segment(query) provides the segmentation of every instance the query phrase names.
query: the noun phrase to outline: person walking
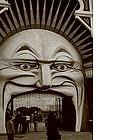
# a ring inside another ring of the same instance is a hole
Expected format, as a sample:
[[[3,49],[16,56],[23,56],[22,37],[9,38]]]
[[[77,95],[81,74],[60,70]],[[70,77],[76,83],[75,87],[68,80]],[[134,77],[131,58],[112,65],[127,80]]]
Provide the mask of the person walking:
[[[7,123],[7,132],[8,140],[14,140],[15,131],[14,126],[14,122],[13,124],[14,117],[12,116],[10,116],[9,121]]]
[[[49,110],[49,115],[47,119],[46,127],[47,131],[46,133],[47,137],[47,140],[61,140],[61,135],[60,135],[56,125],[56,121],[52,112],[50,111]]]

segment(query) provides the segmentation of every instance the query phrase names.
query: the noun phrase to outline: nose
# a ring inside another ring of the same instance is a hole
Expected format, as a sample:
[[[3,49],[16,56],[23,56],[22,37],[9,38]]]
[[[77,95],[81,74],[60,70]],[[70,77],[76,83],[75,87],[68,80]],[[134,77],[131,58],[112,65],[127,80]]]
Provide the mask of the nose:
[[[36,84],[37,87],[44,89],[50,88],[51,86],[51,75],[50,66],[46,64],[45,64],[41,66],[40,69],[38,76],[38,80]]]

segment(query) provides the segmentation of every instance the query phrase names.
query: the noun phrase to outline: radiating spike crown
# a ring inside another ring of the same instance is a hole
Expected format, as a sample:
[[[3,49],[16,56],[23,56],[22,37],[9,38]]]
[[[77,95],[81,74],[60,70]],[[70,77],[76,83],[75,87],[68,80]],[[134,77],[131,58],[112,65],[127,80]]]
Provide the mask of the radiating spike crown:
[[[9,37],[18,32],[29,29],[43,29],[52,31],[64,37],[70,42],[74,45],[81,55],[82,59],[83,59],[83,63],[87,63],[92,62],[92,45],[93,39],[89,30],[87,30],[85,26],[78,20],[75,17],[74,12],[80,8],[80,6],[77,0],[24,0],[9,0],[10,6],[9,10],[4,12],[5,13],[0,14],[0,44],[1,44]],[[77,48],[81,48],[82,45],[82,50]]]

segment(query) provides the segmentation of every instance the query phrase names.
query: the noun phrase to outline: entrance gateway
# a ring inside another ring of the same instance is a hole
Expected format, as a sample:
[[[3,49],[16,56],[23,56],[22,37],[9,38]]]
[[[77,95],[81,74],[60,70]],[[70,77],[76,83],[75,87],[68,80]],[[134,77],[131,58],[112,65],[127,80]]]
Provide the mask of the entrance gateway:
[[[48,117],[49,111],[50,110],[52,111],[56,118],[57,122],[57,126],[61,129],[65,130],[74,131],[75,127],[75,112],[74,105],[73,105],[71,97],[62,97],[58,95],[48,94],[38,94],[31,93],[27,94],[23,94],[18,96],[12,96],[12,99],[7,109],[12,111],[12,113],[15,117],[16,116],[18,111],[19,111],[27,115],[28,115],[32,116],[36,111],[40,117],[40,122],[44,122],[47,117]],[[31,118],[31,122],[33,121]]]
[[[85,1],[79,0],[79,2],[75,0],[65,1],[64,0],[60,1],[42,0],[44,1],[36,0],[30,0],[25,2],[24,0],[19,1],[13,0],[9,0],[10,6],[9,10],[4,12],[0,16],[1,20],[0,21],[0,54],[0,94],[1,98],[0,103],[0,134],[6,133],[5,124],[5,114],[12,96],[20,96],[19,93],[23,94],[28,93],[37,93],[42,94],[42,92],[59,94],[62,98],[62,111],[65,111],[66,104],[70,99],[73,106],[75,111],[70,110],[75,113],[74,120],[75,126],[74,130],[78,132],[81,131],[82,124],[87,124],[86,121],[90,119],[88,115],[92,114],[92,108],[90,108],[92,101],[91,99],[92,95],[92,91],[86,93],[85,87],[88,85],[89,78],[92,78],[92,36],[90,28],[86,28],[92,25],[88,16],[84,18],[80,17],[79,20],[75,19],[74,11],[78,10],[77,13],[81,11],[91,11],[90,6],[90,2],[86,1],[89,5],[85,4]],[[88,21],[88,26],[80,21]],[[62,113],[62,117],[67,119],[67,115]],[[85,8],[80,9],[84,4]],[[91,12],[85,12],[89,14]],[[82,16],[84,13],[81,12]]]

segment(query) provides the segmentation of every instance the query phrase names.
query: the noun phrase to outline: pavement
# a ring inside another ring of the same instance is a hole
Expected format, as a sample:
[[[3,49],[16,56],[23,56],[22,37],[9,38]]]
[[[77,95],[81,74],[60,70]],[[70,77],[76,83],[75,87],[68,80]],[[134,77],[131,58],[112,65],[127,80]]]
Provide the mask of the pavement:
[[[33,128],[33,124],[31,124],[31,128],[29,132],[27,132],[24,134],[17,135],[15,136],[15,140],[47,140],[46,131],[46,127],[45,129],[44,123],[39,123],[38,128],[38,132],[34,132]],[[93,136],[92,138],[92,132],[73,132],[69,131],[59,130],[59,132],[61,136],[61,140],[92,140]]]

